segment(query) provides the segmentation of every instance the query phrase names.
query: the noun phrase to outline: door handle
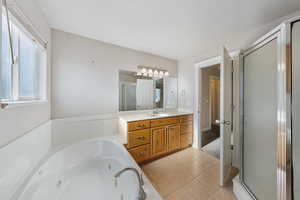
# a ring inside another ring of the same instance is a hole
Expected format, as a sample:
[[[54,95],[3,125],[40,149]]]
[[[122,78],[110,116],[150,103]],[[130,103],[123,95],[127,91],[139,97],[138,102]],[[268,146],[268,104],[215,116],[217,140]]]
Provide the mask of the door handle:
[[[231,121],[221,121],[220,123],[225,125],[230,126],[231,125]]]

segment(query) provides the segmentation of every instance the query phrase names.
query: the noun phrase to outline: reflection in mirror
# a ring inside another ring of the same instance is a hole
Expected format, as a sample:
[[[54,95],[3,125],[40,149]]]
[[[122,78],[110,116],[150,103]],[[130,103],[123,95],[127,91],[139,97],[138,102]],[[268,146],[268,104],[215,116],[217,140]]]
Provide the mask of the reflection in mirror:
[[[125,71],[120,71],[119,74],[119,110],[121,111],[125,111],[136,110],[136,85],[137,79],[133,72]]]
[[[177,78],[171,77],[166,77],[162,78],[145,76],[137,75],[137,72],[119,70],[119,111],[145,110],[154,109],[177,109]]]
[[[119,109],[120,111],[124,111],[141,110],[153,109],[154,84],[153,80],[150,78],[137,76],[137,72],[119,70]]]
[[[153,85],[153,80],[149,79],[137,79],[136,90],[136,110],[144,110],[153,109],[153,92],[154,94]]]
[[[154,100],[155,108],[163,108],[164,90],[164,83],[163,78],[159,78],[161,79],[156,79],[155,82],[155,87]]]
[[[177,88],[178,88],[177,78],[171,77],[165,77],[164,80],[164,106],[163,106],[166,110],[171,109],[177,109],[178,103],[178,92]]]

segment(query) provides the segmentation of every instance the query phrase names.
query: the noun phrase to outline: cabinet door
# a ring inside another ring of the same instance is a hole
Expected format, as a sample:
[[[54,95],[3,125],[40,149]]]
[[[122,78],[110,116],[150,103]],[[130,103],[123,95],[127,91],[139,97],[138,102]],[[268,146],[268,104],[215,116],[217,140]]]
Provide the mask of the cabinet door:
[[[167,132],[165,127],[161,128],[155,129],[152,130],[152,155],[155,156],[166,153],[167,151]]]
[[[179,149],[180,149],[180,127],[179,125],[175,125],[173,126],[169,126],[168,129],[168,151],[173,151]]]

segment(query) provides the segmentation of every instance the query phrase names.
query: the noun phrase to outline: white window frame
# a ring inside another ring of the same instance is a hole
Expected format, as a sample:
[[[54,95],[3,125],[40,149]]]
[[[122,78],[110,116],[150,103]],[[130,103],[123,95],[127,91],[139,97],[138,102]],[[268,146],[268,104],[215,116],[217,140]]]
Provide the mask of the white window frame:
[[[19,51],[15,52],[14,59],[15,63],[12,67],[11,80],[12,80],[11,93],[11,99],[0,99],[0,108],[12,107],[39,104],[48,102],[48,91],[47,87],[48,83],[47,78],[48,69],[47,64],[47,41],[42,38],[37,30],[33,25],[29,19],[24,15],[22,11],[17,5],[14,1],[7,0],[7,8],[9,12],[9,16],[13,23],[17,25],[18,28],[30,38],[37,43],[40,48],[44,51],[42,54],[42,62],[40,70],[38,77],[39,81],[38,82],[39,85],[36,97],[23,97],[19,95],[20,81],[19,67],[18,63],[19,57]],[[4,12],[3,7],[2,0],[0,0],[0,4],[1,8],[0,13],[1,14],[0,21],[1,29],[2,27],[2,17]],[[13,41],[17,41],[19,47],[20,43],[19,37],[17,40],[13,39]],[[1,46],[2,41],[0,41],[0,51],[2,51]],[[0,31],[0,38],[2,38],[2,31]],[[13,30],[12,28],[12,37],[14,37]]]

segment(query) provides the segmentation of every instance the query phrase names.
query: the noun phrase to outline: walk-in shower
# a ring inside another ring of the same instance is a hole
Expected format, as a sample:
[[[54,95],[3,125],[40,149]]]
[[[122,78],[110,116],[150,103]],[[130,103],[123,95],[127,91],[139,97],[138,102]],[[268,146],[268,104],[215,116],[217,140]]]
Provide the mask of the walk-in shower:
[[[296,133],[300,128],[300,34],[300,17],[284,22],[259,40],[247,50],[242,52],[240,70],[240,102],[241,108],[240,121],[241,151],[241,166],[240,181],[247,192],[252,199],[261,200],[296,200],[300,199],[300,154],[297,156],[300,151],[300,136]]]

